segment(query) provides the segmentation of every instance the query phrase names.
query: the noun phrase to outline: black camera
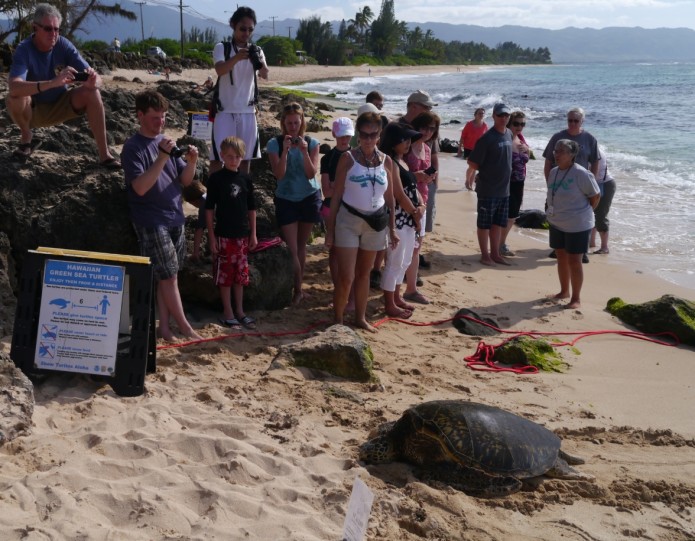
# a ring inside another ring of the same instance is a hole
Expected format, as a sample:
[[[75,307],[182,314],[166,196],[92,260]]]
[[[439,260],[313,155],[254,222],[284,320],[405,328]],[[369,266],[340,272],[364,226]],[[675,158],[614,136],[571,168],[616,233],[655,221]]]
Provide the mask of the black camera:
[[[188,153],[190,148],[189,145],[184,145],[180,147],[176,146],[171,150],[170,155],[176,158],[179,158]]]
[[[300,137],[297,136],[292,138],[291,143],[294,145],[299,145],[301,142],[301,137]]]
[[[432,165],[423,171],[429,175],[431,175],[437,172],[437,169],[433,166]]]
[[[263,67],[263,63],[260,57],[261,52],[261,48],[254,44],[249,44],[248,47],[249,60],[250,60],[255,71],[259,70]]]
[[[88,80],[89,76],[89,74],[85,71],[81,71],[83,72],[78,72],[74,74],[74,80],[77,81],[83,82]]]

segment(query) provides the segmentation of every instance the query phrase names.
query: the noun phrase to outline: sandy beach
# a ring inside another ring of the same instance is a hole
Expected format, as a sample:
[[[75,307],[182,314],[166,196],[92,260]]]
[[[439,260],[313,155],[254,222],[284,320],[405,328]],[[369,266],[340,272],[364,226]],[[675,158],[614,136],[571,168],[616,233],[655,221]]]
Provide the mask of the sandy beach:
[[[464,161],[442,154],[435,232],[426,238],[424,250],[433,267],[420,273],[431,304],[417,307],[411,321],[423,326],[385,320],[380,292],[372,290],[367,315],[380,326],[377,335],[357,331],[373,350],[379,385],[355,383],[332,377],[318,378],[298,369],[267,370],[279,347],[311,335],[263,336],[330,323],[331,286],[322,237],[309,246],[307,276],[310,298],[297,308],[255,313],[259,330],[187,347],[159,349],[156,374],[147,375],[145,395],[126,399],[80,375],[55,375],[35,388],[34,432],[0,447],[0,529],[3,540],[83,539],[88,540],[340,540],[353,482],[359,476],[375,495],[366,538],[376,540],[589,540],[642,539],[678,541],[695,538],[695,397],[692,348],[670,347],[614,334],[592,335],[558,351],[569,365],[567,372],[529,375],[472,371],[463,359],[475,352],[480,339],[460,334],[448,320],[462,307],[497,320],[505,331],[545,331],[562,340],[574,338],[563,333],[627,329],[604,309],[609,298],[618,296],[631,303],[648,301],[668,293],[693,300],[695,292],[660,280],[638,268],[622,264],[617,255],[593,256],[586,266],[581,309],[568,310],[546,298],[559,290],[554,260],[548,258],[547,233],[513,229],[508,241],[517,254],[510,267],[480,265],[475,229],[475,194],[463,188]],[[563,440],[563,449],[587,460],[578,469],[595,477],[595,482],[545,479],[539,487],[499,499],[476,499],[445,485],[430,486],[416,479],[410,466],[400,463],[366,467],[358,461],[357,448],[380,423],[397,419],[409,406],[433,399],[461,399],[491,404],[524,416],[555,431]],[[270,82],[280,84],[319,78],[364,75],[366,68],[273,68]],[[229,332],[215,323],[216,314],[196,311],[191,322],[205,338],[216,338]],[[530,162],[527,183],[542,183],[542,162]],[[113,75],[150,82],[162,77],[120,70]],[[174,76],[201,83],[206,78],[206,69]],[[449,66],[406,70],[411,73],[458,68]],[[0,340],[0,350],[9,353],[11,336]],[[498,344],[505,337],[486,337],[485,343]],[[322,143],[331,137],[324,131],[316,136]]]

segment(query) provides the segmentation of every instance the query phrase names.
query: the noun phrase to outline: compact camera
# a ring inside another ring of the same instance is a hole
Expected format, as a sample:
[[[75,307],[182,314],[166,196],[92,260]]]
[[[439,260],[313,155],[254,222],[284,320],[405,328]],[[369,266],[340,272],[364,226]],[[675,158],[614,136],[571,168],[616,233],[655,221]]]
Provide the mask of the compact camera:
[[[250,60],[255,71],[259,70],[263,67],[263,63],[260,58],[261,48],[256,45],[251,43],[248,46],[249,61]]]
[[[190,148],[188,145],[184,145],[180,147],[176,146],[171,150],[170,155],[176,158],[179,158],[188,153]]]
[[[292,138],[291,143],[294,145],[299,145],[301,142],[302,138],[297,136]]]
[[[89,75],[86,71],[82,71],[74,74],[74,80],[77,81],[83,82],[88,80],[89,76]]]

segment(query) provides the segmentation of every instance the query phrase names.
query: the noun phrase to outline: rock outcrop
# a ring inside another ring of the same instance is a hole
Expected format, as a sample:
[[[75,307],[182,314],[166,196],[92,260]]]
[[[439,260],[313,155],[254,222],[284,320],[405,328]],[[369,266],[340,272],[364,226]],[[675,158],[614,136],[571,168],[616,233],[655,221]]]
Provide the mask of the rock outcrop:
[[[0,446],[18,437],[27,435],[31,432],[34,403],[33,384],[14,364],[7,354],[0,352]]]

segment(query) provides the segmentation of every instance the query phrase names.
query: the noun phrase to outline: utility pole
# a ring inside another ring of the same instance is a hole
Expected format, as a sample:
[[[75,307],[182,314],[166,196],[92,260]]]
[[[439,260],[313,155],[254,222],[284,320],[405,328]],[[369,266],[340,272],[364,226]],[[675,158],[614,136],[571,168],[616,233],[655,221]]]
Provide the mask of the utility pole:
[[[275,37],[275,18],[276,20],[277,16],[272,16],[268,18],[271,18],[272,20],[272,25],[273,33],[273,37]]]
[[[144,41],[145,40],[144,35],[144,21],[143,17],[142,6],[146,4],[146,2],[135,2],[135,4],[139,5],[140,10],[141,28],[142,41]]]
[[[189,7],[183,5],[182,0],[180,0],[179,6],[180,10],[180,33],[181,39],[180,37],[181,45],[181,59],[185,58],[184,57],[184,37],[183,14],[183,7]]]
[[[291,26],[286,27],[288,28],[288,38],[291,39],[292,39],[291,36],[291,31],[293,27]]]

